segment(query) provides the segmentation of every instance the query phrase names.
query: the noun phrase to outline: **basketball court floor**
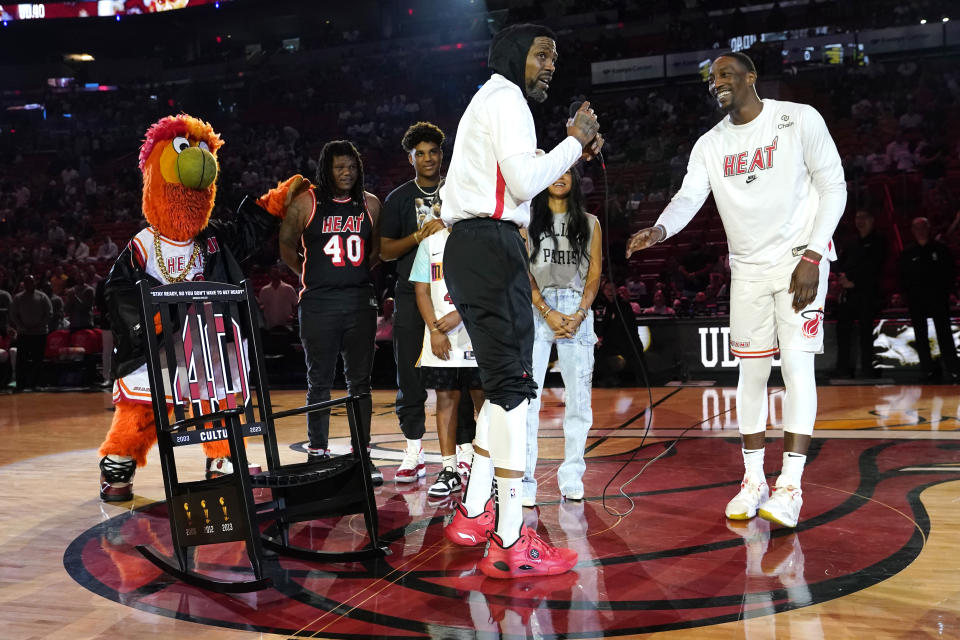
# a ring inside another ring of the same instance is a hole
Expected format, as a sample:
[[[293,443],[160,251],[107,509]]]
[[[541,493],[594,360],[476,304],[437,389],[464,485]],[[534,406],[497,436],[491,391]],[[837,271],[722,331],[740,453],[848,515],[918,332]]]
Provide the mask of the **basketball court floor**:
[[[804,505],[799,526],[792,531],[762,521],[728,522],[722,507],[738,490],[742,469],[737,437],[734,388],[655,387],[648,435],[647,389],[595,389],[593,400],[595,423],[588,444],[585,501],[564,502],[555,483],[562,446],[562,392],[546,391],[540,436],[539,505],[525,511],[526,522],[551,542],[576,548],[580,560],[572,573],[542,580],[486,580],[475,568],[483,550],[455,548],[440,533],[454,501],[428,499],[425,488],[439,470],[431,403],[428,409],[428,477],[413,487],[391,482],[404,445],[392,410],[393,392],[375,391],[374,456],[388,480],[376,492],[381,532],[392,552],[384,560],[346,564],[320,564],[280,558],[271,568],[274,587],[256,593],[222,596],[184,585],[160,572],[133,548],[143,543],[169,553],[169,536],[157,450],[135,478],[133,503],[105,504],[98,499],[97,448],[112,418],[101,393],[36,393],[0,397],[0,637],[6,640],[149,639],[241,640],[287,638],[512,638],[819,639],[960,638],[960,386],[821,387],[819,418],[804,480]],[[295,534],[300,545],[336,549],[363,545],[363,521],[360,517],[300,525]],[[242,576],[249,568],[240,545],[203,546],[194,559],[214,576]],[[304,419],[292,417],[277,424],[284,461],[303,460]],[[772,478],[779,469],[782,390],[772,389],[767,469]],[[275,411],[301,405],[303,392],[274,392]],[[335,452],[348,449],[344,416],[332,420]],[[202,451],[182,455],[183,466],[203,472]],[[262,460],[262,447],[251,442],[251,459]]]

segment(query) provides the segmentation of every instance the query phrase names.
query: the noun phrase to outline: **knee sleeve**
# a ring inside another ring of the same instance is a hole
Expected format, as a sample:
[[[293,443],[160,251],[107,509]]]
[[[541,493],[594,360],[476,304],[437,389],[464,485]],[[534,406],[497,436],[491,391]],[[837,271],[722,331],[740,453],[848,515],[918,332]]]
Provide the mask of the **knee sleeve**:
[[[525,400],[509,411],[496,404],[490,403],[484,404],[488,411],[490,454],[495,468],[524,472],[526,455],[526,420],[529,401]]]
[[[770,374],[772,363],[772,357],[741,358],[739,366],[739,377],[736,397],[739,432],[743,434],[753,434],[765,431],[768,413],[767,394],[767,382]]]
[[[783,417],[784,431],[804,435],[812,435],[817,411],[817,397],[814,367],[815,353],[795,350],[783,350],[781,354],[781,367],[786,389],[784,400]]]
[[[476,419],[476,432],[473,440],[474,446],[489,452],[489,407],[491,403],[486,400],[482,405]]]

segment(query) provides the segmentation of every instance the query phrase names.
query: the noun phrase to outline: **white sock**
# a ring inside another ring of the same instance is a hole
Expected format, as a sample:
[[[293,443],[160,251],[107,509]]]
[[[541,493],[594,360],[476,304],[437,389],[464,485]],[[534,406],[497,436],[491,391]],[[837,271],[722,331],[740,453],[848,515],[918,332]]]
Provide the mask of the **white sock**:
[[[410,439],[406,439],[407,447],[407,452],[411,454],[418,454],[422,447],[422,443],[421,439]]]
[[[805,465],[806,455],[793,452],[784,452],[783,457],[783,464],[781,474],[777,481],[776,486],[780,487],[784,486],[801,487],[801,476]]]
[[[522,478],[511,478],[497,477],[497,509],[496,532],[503,542],[504,547],[510,546],[518,539],[523,521],[523,513],[521,495]]]
[[[442,469],[448,468],[452,470],[456,470],[456,454],[451,456],[442,456]]]
[[[750,450],[742,449],[745,470],[745,474],[749,481],[760,484],[765,483],[764,462],[764,448]]]
[[[474,455],[473,443],[465,443],[458,446],[458,451],[461,458],[469,460]]]
[[[467,512],[468,517],[475,517],[481,514],[492,492],[493,476],[493,466],[490,458],[476,454],[473,463],[469,480],[463,501],[463,505]]]

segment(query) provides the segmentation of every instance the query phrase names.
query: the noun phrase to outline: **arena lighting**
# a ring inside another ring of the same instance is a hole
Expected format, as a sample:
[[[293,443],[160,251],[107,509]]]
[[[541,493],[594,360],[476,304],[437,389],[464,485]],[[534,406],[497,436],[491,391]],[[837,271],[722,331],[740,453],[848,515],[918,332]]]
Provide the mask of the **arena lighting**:
[[[927,20],[925,19],[921,19],[920,22],[921,26],[922,25],[927,23]]]
[[[945,22],[949,22],[949,17],[944,17],[943,19],[942,17],[942,22],[947,23]]]
[[[91,62],[95,60],[94,56],[88,53],[71,53],[64,55],[64,60],[71,62]]]

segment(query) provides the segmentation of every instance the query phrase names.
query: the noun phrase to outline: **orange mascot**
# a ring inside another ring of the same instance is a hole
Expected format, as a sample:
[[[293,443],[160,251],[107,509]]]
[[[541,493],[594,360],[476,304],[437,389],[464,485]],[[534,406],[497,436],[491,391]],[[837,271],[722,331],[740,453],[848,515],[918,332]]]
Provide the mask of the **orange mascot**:
[[[100,497],[106,501],[125,501],[133,498],[132,480],[137,467],[145,465],[147,453],[157,439],[146,367],[146,355],[143,331],[155,328],[141,326],[137,282],[145,278],[156,286],[189,280],[208,280],[238,284],[245,278],[238,264],[260,247],[277,229],[291,199],[310,184],[296,175],[256,201],[245,197],[233,221],[210,220],[215,198],[218,172],[217,153],[223,142],[209,124],[186,114],[165,117],[148,129],[138,159],[143,178],[142,210],[149,226],[140,231],[119,255],[108,276],[104,290],[115,338],[113,399],[116,406],[111,428],[100,448]],[[203,443],[207,459],[207,477],[233,472],[226,441]]]

